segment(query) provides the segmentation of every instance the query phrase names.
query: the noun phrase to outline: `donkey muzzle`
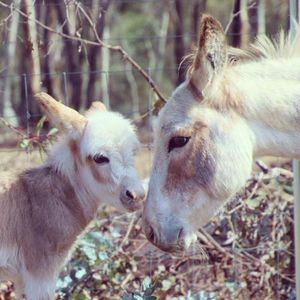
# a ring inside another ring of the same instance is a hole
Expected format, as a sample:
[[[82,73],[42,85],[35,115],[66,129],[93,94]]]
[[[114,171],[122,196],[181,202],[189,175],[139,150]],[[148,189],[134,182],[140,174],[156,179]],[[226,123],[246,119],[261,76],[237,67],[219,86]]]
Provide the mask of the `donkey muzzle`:
[[[166,222],[163,226],[160,223],[157,228],[152,224],[150,224],[145,218],[143,222],[144,227],[144,231],[147,238],[150,242],[160,249],[166,252],[180,252],[184,251],[185,246],[184,241],[184,228],[173,219]]]

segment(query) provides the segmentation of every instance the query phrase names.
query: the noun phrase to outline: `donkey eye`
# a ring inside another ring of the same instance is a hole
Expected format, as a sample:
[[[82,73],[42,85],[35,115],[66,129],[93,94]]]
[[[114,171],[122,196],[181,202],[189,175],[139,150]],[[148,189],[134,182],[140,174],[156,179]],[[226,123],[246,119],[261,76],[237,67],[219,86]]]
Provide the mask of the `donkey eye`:
[[[96,154],[93,158],[96,163],[98,164],[102,164],[109,163],[110,159],[109,161],[109,158],[105,157],[105,156],[100,154]]]
[[[168,148],[168,152],[170,152],[175,148],[179,148],[185,146],[190,139],[190,137],[178,136],[171,138],[169,142]]]

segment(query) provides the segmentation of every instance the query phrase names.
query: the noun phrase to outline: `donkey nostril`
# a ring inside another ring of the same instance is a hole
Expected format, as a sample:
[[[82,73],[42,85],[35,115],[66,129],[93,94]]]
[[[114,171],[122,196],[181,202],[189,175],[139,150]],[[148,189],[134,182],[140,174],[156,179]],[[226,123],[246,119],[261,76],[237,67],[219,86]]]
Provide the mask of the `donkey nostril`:
[[[127,189],[126,194],[126,196],[131,199],[133,200],[134,198],[133,194],[129,191]]]
[[[154,242],[154,231],[152,227],[150,226],[148,226],[147,232],[147,236],[149,241]]]

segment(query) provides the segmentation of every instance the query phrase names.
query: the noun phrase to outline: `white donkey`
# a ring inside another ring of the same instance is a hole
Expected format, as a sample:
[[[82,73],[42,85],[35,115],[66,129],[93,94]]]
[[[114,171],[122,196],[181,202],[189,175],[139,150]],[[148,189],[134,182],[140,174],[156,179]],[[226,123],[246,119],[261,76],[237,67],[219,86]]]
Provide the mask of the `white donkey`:
[[[17,298],[21,299],[23,294],[29,300],[48,300],[54,298],[55,285],[58,274],[76,240],[95,216],[100,203],[107,203],[119,208],[123,207],[130,211],[137,209],[145,195],[144,191],[134,166],[134,155],[139,145],[134,129],[130,122],[117,113],[105,111],[104,105],[96,101],[88,113],[84,116],[56,101],[44,92],[37,96],[42,109],[51,123],[61,130],[64,134],[51,152],[48,159],[42,166],[24,171],[18,174],[2,174],[0,185],[0,280],[6,279],[15,282]]]
[[[243,187],[251,172],[254,157],[263,155],[280,156],[291,158],[300,158],[300,53],[299,36],[294,39],[280,35],[277,41],[269,39],[265,36],[261,37],[251,51],[242,53],[244,57],[252,58],[233,65],[228,62],[228,48],[225,35],[221,24],[211,16],[204,16],[201,21],[199,43],[185,82],[175,89],[170,99],[160,113],[155,131],[155,149],[154,160],[147,199],[144,211],[144,228],[148,239],[158,247],[166,251],[180,251],[187,247],[194,238],[194,232],[208,221],[227,200]]]

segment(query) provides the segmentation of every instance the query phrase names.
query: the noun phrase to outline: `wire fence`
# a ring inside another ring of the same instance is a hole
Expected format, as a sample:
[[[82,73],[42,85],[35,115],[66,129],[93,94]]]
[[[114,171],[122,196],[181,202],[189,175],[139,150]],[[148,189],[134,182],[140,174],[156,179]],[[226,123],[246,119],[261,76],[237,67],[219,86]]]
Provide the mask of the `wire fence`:
[[[64,98],[60,99],[64,104],[69,105],[70,93],[71,85],[70,87],[70,82],[73,76],[80,76],[83,80],[86,75],[88,77],[92,74],[104,78],[105,85],[107,90],[110,91],[111,87],[110,87],[108,78],[112,79],[116,78],[116,80],[125,78],[127,73],[136,72],[131,69],[113,70],[105,71],[107,70],[83,71],[65,72],[45,73],[32,74],[10,75],[6,75],[0,74],[0,80],[4,81],[8,77],[12,78],[18,84],[24,86],[25,96],[25,107],[23,110],[24,114],[30,119],[34,118],[38,118],[42,116],[41,114],[35,114],[30,112],[30,108],[32,105],[33,101],[28,101],[29,97],[28,93],[29,85],[30,80],[35,76],[38,76],[42,78],[49,76],[60,80],[61,84],[61,89],[60,91]],[[111,108],[111,99],[108,92],[101,100]],[[136,110],[132,110],[131,113],[127,111],[127,117],[131,117],[136,114],[143,114],[143,112]],[[149,75],[153,72],[159,71],[163,70],[160,68],[147,68],[147,72]],[[6,119],[17,118],[17,115],[7,115],[5,114],[0,116]],[[153,102],[153,98],[148,97],[148,104],[145,106],[148,108],[152,107]],[[175,67],[171,68],[163,68],[164,71],[172,72],[176,72],[177,69]],[[131,101],[130,97],[124,97],[123,101],[119,101],[122,103],[126,102]],[[41,91],[47,89],[41,81],[40,88]],[[0,90],[0,95],[4,93],[4,90]],[[151,90],[150,86],[148,90]]]
[[[80,71],[76,72],[67,72],[45,73],[35,74],[7,75],[0,75],[0,79],[4,81],[9,75],[18,85],[22,85],[24,89],[24,96],[21,114],[5,114],[0,116],[9,122],[15,125],[29,137],[34,132],[36,124],[44,115],[40,112],[33,112],[32,108],[36,105],[34,98],[30,96],[28,92],[30,83],[33,77],[38,75],[42,78],[49,76],[56,78],[61,83],[60,88],[60,93],[62,97],[58,99],[67,105],[70,105],[70,95],[72,76],[79,76],[84,79],[84,76],[88,78],[92,74],[98,76],[99,81],[102,80],[107,91],[106,93],[102,93],[102,98],[93,100],[101,100],[107,107],[119,112],[129,119],[138,121],[143,119],[144,114],[151,111],[155,100],[152,89],[148,87],[147,97],[145,98],[140,97],[138,103],[133,103],[129,94],[125,95],[122,99],[115,99],[112,104],[111,98],[112,88],[109,81],[115,81],[114,85],[118,85],[118,82],[126,81],[127,74],[132,74],[132,69],[125,69],[111,70],[97,70],[89,72],[84,72]],[[15,147],[5,147],[6,141],[1,148],[1,140],[0,142],[0,152],[20,152],[25,151],[16,144]],[[152,115],[149,113],[148,118],[148,122],[144,123],[145,130],[151,132],[151,121]],[[161,71],[161,68],[148,68],[147,72],[150,77],[154,71]],[[152,149],[152,144],[149,141],[141,146],[146,150]],[[165,68],[164,71],[172,72],[176,72],[176,68],[170,68]],[[39,87],[41,91],[47,91],[42,81]],[[25,120],[22,127],[19,128],[18,123],[20,119]],[[0,129],[10,132],[4,125],[0,125]],[[85,106],[86,99],[84,99],[81,104]],[[4,91],[0,89],[0,98]]]

